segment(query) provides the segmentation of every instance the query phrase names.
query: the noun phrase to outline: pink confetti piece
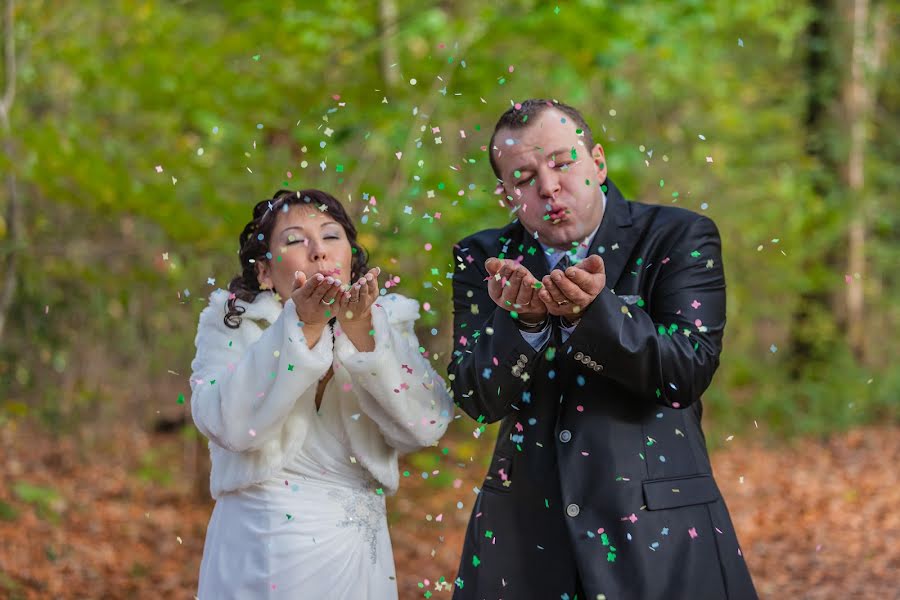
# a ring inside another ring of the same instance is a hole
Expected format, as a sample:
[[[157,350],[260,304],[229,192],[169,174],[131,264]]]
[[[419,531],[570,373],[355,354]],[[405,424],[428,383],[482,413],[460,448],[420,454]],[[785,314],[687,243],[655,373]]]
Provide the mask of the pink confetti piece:
[[[689,534],[692,539],[693,539],[699,536],[695,528],[690,528],[688,531]]]

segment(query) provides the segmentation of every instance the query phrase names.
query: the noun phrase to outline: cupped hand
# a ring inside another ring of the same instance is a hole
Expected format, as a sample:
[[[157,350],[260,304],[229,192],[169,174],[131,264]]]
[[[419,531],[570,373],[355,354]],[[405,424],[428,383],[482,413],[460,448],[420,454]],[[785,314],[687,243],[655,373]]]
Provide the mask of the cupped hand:
[[[513,260],[507,259],[490,258],[484,263],[489,274],[488,283],[488,291],[491,298],[500,308],[510,312],[516,312],[519,317],[528,321],[541,321],[547,316],[547,308],[539,297],[539,290],[542,285],[525,266]]]
[[[336,310],[337,319],[342,325],[370,320],[371,315],[371,308],[379,294],[379,285],[378,278],[381,272],[379,266],[371,269],[355,283],[339,295]]]
[[[562,317],[571,322],[577,321],[583,312],[593,301],[606,285],[606,276],[603,260],[597,255],[591,255],[576,265],[570,267],[564,272],[556,268],[542,280],[544,288],[538,292],[538,296],[550,314]]]
[[[335,303],[341,288],[341,281],[331,276],[327,277],[319,273],[309,278],[301,271],[296,271],[291,297],[294,301],[298,318],[305,323],[314,324],[326,324],[335,314]]]

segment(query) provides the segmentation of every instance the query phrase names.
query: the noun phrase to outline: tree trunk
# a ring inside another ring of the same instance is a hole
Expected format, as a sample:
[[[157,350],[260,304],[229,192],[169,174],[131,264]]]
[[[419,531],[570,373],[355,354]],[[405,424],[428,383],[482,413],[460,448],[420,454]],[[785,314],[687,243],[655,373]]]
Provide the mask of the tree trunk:
[[[836,181],[833,177],[836,166],[828,150],[827,137],[829,122],[829,109],[834,100],[835,93],[829,71],[832,54],[831,11],[828,0],[814,0],[810,3],[813,14],[807,29],[806,83],[808,92],[806,112],[806,153],[818,167],[814,173],[811,185],[813,194],[821,198],[826,198]],[[792,316],[790,337],[789,374],[793,380],[803,379],[810,367],[827,362],[828,357],[821,352],[822,345],[817,338],[819,334],[816,320],[832,312],[832,298],[828,289],[820,285],[801,292],[797,308]],[[839,259],[836,248],[829,248],[821,259],[839,269]],[[809,223],[807,230],[816,231],[819,224]],[[807,259],[806,268],[812,267]]]
[[[7,253],[3,260],[4,265],[2,291],[0,295],[0,340],[3,339],[7,317],[15,296],[18,279],[18,254],[24,245],[24,229],[22,212],[13,165],[14,157],[14,142],[11,129],[9,114],[15,98],[16,80],[16,65],[14,31],[14,0],[6,0],[3,22],[4,54],[4,77],[5,81],[3,97],[0,101],[0,124],[3,136],[3,152],[9,166],[5,183],[7,191],[6,222],[9,240]]]
[[[397,26],[397,11],[396,0],[379,0],[379,17],[381,33],[381,53],[380,51],[382,79],[388,89],[397,86],[400,80],[396,42]]]
[[[844,84],[843,97],[845,121],[848,125],[849,146],[846,167],[841,173],[843,182],[853,206],[853,216],[848,229],[847,281],[846,292],[847,320],[847,340],[857,360],[864,360],[866,347],[865,306],[864,286],[866,273],[867,204],[865,189],[865,162],[868,128],[874,95],[873,82],[885,44],[885,27],[874,22],[874,42],[869,34],[871,21],[869,0],[854,0],[845,5],[845,21],[850,27],[851,52],[849,74]]]

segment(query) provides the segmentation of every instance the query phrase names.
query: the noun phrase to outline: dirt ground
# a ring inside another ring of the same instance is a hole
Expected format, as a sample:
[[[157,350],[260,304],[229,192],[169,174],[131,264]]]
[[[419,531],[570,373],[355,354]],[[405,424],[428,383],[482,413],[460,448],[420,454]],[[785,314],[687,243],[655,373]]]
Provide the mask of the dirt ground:
[[[0,428],[0,598],[193,598],[211,500],[201,498],[184,472],[192,445],[176,435],[117,432],[90,440],[58,439],[9,423]],[[900,468],[900,427],[872,427],[836,434],[827,439],[805,439],[768,446],[748,436],[736,436],[713,454],[714,472],[728,504],[760,596],[774,599],[900,598]],[[400,493],[388,502],[401,599],[449,598],[475,487],[485,469],[435,454],[435,471],[444,471],[440,480],[425,480],[422,467],[405,463]]]

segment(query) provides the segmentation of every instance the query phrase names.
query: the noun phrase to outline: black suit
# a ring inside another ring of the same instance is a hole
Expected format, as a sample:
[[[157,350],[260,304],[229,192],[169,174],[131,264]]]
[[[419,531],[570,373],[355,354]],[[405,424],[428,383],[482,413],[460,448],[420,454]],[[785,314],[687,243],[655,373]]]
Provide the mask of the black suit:
[[[719,234],[712,220],[683,209],[628,202],[608,180],[607,208],[588,252],[604,258],[607,283],[564,344],[555,319],[551,342],[538,353],[524,340],[508,311],[498,309],[487,293],[485,260],[490,257],[520,259],[538,279],[549,272],[541,247],[517,221],[501,229],[482,231],[461,241],[454,250],[454,356],[449,368],[455,400],[471,417],[487,422],[502,421],[491,465],[475,504],[466,537],[455,600],[572,599],[579,583],[588,600],[605,593],[607,600],[757,598],[724,502],[714,481],[701,428],[701,397],[718,365],[725,319],[725,287]]]

